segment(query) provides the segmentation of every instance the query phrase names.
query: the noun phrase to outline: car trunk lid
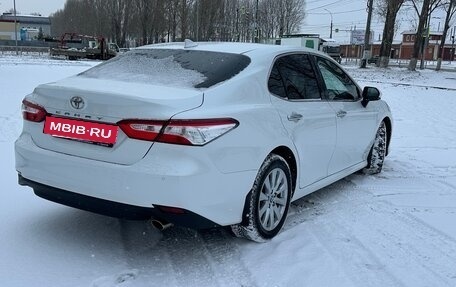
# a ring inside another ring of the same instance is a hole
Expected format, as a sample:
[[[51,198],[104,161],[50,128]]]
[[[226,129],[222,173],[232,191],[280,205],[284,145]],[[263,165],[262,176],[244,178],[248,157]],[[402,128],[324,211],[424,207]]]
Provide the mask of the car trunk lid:
[[[203,101],[203,91],[192,88],[176,88],[139,83],[131,83],[119,81],[104,80],[80,77],[73,77],[59,82],[42,85],[36,88],[33,94],[26,99],[44,107],[49,116],[66,118],[81,121],[116,125],[119,121],[127,119],[147,119],[164,121],[168,120],[175,114],[199,107]],[[53,136],[44,133],[42,126],[40,130],[32,133],[33,140],[39,147],[61,153],[102,161],[127,165],[131,165],[144,157],[153,144],[153,142],[128,138],[123,131],[117,127],[117,137],[113,145],[98,145],[76,140]]]

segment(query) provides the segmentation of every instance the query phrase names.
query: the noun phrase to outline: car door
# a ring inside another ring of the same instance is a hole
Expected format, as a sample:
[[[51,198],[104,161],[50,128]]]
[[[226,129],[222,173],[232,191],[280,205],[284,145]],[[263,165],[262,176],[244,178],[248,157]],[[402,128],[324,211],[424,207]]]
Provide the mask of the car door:
[[[283,124],[294,144],[298,153],[299,181],[299,187],[303,188],[327,176],[329,162],[335,149],[336,139],[336,120],[334,111],[327,101],[322,100],[322,91],[312,64],[308,54],[287,54],[276,59],[270,74],[268,82],[269,91],[274,96],[270,99],[279,112]]]
[[[324,92],[329,104],[336,113],[337,125],[337,139],[336,148],[329,166],[329,175],[333,174],[357,164],[365,160],[369,151],[373,138],[373,134],[376,130],[378,112],[373,107],[373,105],[365,107],[361,104],[361,94],[359,89],[350,77],[336,64],[330,60],[316,55],[316,62],[326,88]]]

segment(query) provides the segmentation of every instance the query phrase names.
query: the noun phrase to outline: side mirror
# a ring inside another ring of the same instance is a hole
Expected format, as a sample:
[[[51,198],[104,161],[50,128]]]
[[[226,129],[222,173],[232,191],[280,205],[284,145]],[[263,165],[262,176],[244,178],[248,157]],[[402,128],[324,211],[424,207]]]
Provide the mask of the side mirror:
[[[362,103],[363,107],[366,107],[369,102],[372,101],[376,101],[380,100],[381,96],[381,94],[379,90],[377,88],[373,87],[366,87],[363,89],[362,98]]]

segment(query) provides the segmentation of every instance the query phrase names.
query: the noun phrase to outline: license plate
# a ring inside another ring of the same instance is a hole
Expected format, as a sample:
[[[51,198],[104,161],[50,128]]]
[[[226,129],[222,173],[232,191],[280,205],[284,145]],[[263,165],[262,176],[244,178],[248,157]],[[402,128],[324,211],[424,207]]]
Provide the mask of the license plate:
[[[45,122],[44,133],[55,137],[60,137],[70,139],[109,145],[111,146],[116,143],[118,128],[116,125],[105,124],[78,120],[47,116]]]

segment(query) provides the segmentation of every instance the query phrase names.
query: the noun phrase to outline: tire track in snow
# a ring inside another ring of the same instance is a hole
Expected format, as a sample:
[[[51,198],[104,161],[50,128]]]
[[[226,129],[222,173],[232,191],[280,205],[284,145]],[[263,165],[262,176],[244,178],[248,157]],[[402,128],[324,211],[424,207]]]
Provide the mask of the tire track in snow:
[[[413,270],[412,275],[405,282],[414,281],[414,286],[456,286],[456,270],[454,262],[456,262],[456,241],[442,232],[428,225],[404,210],[396,208],[389,203],[381,200],[372,200],[367,204],[353,206],[352,204],[359,195],[366,192],[356,187],[350,188],[352,184],[344,184],[350,191],[339,194],[346,200],[340,200],[341,207],[330,214],[336,214],[340,226],[351,224],[356,233],[355,238],[362,238],[377,257],[382,258],[382,261],[388,262],[387,266],[392,266],[391,271],[399,276],[403,274],[407,276]],[[354,210],[348,214],[339,210],[350,210]],[[408,261],[408,266],[404,267],[404,258]],[[402,272],[394,271],[403,268]],[[375,226],[372,226],[371,222],[375,222]],[[414,276],[419,278],[411,278]]]
[[[135,268],[141,271],[133,286],[219,286],[218,282],[216,281],[202,245],[202,241],[197,232],[192,230],[178,227],[173,227],[162,232],[155,230],[151,231],[159,234],[160,238],[151,242],[139,239],[141,232],[134,232],[133,236],[122,236],[122,240],[125,251],[125,257],[126,263],[129,268]]]
[[[255,285],[250,273],[241,260],[241,253],[236,239],[224,230],[220,229],[215,229],[199,231],[178,227],[174,227],[161,232],[153,228],[148,221],[135,221],[119,220],[120,242],[125,262],[124,270],[115,274],[100,277],[92,282],[92,287],[125,286],[157,286],[242,286],[249,287]]]
[[[178,286],[218,286],[219,284],[213,274],[211,263],[207,259],[206,252],[203,246],[203,242],[197,232],[193,230],[178,227],[174,227],[163,231],[163,238],[157,246],[157,249],[161,249],[167,256],[170,270],[173,270],[172,274],[175,276],[176,284]]]
[[[384,254],[383,258],[398,258],[395,263],[396,267],[402,267],[404,257],[408,259],[408,265],[401,274],[405,274],[409,271],[414,271],[414,277],[418,277],[415,286],[456,286],[456,270],[455,266],[456,258],[456,242],[441,232],[429,226],[412,215],[406,212],[399,210],[395,211],[387,210],[374,210],[373,217],[376,223],[374,231],[369,233],[370,228],[364,225],[364,232],[371,234],[371,241],[380,240],[389,244],[385,250],[378,249]]]
[[[285,230],[303,222],[309,225],[309,230],[326,250],[340,265],[346,274],[356,286],[456,286],[456,243],[455,239],[432,227],[414,216],[405,209],[396,207],[389,203],[377,197],[369,191],[346,180],[342,180],[294,203],[291,215],[285,226]]]
[[[456,190],[456,185],[448,182],[449,181],[440,180],[436,181],[446,188],[451,190],[454,191]]]
[[[166,250],[163,246],[163,235],[151,225],[149,221],[130,221],[119,219],[119,239],[121,247],[123,250],[123,258],[125,261],[125,270],[119,273],[99,278],[92,283],[92,287],[137,286],[155,286],[159,287],[164,286],[177,286],[175,277],[170,276],[171,264]]]
[[[213,267],[214,275],[221,280],[221,286],[241,286],[245,287],[256,286],[251,274],[241,260],[241,253],[237,245],[237,239],[222,229],[211,229],[209,230],[199,231],[204,241],[204,247],[208,250],[211,263]]]
[[[335,221],[324,221],[317,220],[309,222],[310,231],[328,253],[339,265],[350,280],[357,286],[404,286],[388,269],[385,263],[365,244],[348,230],[345,225],[340,223],[339,220]]]
[[[329,186],[306,197],[304,202],[300,199],[294,204],[296,211],[293,225],[300,221],[306,221],[310,232],[319,244],[328,254],[341,268],[348,278],[357,286],[405,286],[395,275],[390,272],[382,258],[377,256],[376,252],[370,249],[371,242],[365,242],[364,238],[359,238],[351,232],[349,224],[347,224],[348,217],[357,207],[353,206],[353,201],[345,196],[345,190],[350,188],[349,183],[345,180],[341,180]],[[365,202],[368,200],[366,196],[361,196],[357,195],[356,202]]]
[[[431,264],[423,264],[428,270],[433,271],[436,266],[441,266],[441,272],[449,276],[443,276],[443,279],[451,278],[450,286],[456,285],[456,265],[453,264],[456,262],[456,239],[426,223],[417,217],[410,211],[410,207],[399,207],[393,206],[389,202],[381,200],[375,207],[370,208],[382,217],[388,216],[391,222],[397,224],[397,229],[406,232],[396,233],[395,235],[403,236],[407,234],[407,238],[400,239],[417,243],[423,248],[418,248],[418,252],[412,252],[413,255],[425,254],[422,258],[430,258],[424,262],[436,260]],[[422,194],[429,195],[429,190],[439,190],[437,196],[441,194],[443,185],[438,181],[434,181],[430,182],[426,180],[422,181],[414,179],[409,183],[410,187]],[[382,220],[375,221],[386,228],[388,228],[388,219]],[[455,194],[453,190],[447,188],[443,191],[451,195]],[[456,211],[454,207],[445,207],[446,212]],[[361,191],[358,186],[354,187],[355,192]],[[444,264],[441,263],[443,258],[447,259]],[[392,190],[389,186],[388,190]],[[454,268],[451,270],[451,265]],[[398,188],[397,191],[402,190]]]
[[[19,136],[22,124],[21,119],[16,117],[17,116],[0,116],[0,142],[9,142],[13,141]],[[17,112],[20,114],[20,111]]]
[[[241,261],[241,254],[236,244],[236,239],[228,234],[222,229],[215,229],[199,231],[176,227],[163,231],[164,238],[160,242],[157,247],[163,250],[167,255],[170,267],[174,272],[177,286],[255,286],[254,282],[251,278],[251,274]]]

